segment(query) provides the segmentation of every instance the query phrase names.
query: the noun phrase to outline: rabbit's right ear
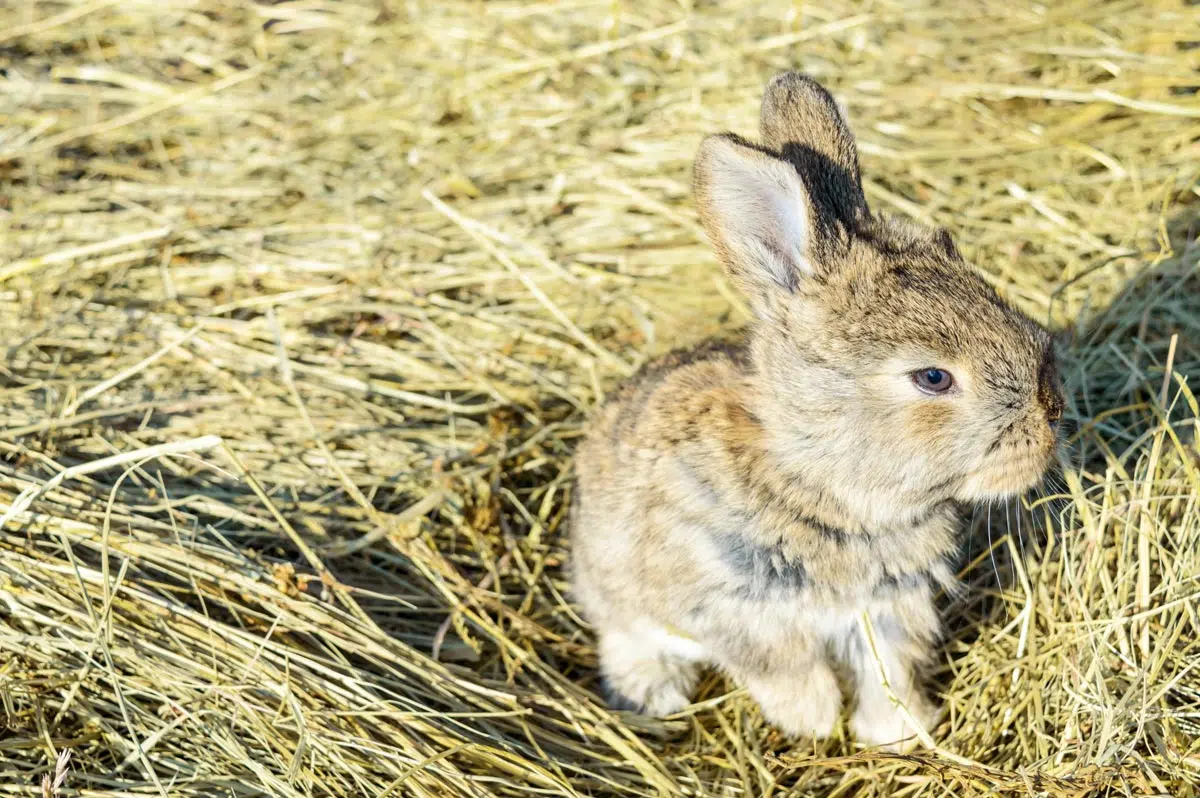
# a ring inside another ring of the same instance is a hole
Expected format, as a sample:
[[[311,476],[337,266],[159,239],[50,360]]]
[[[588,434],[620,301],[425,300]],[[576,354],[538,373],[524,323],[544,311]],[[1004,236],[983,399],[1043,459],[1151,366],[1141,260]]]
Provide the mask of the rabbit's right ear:
[[[761,110],[760,123],[764,145],[792,164],[815,193],[822,219],[834,225],[852,227],[869,214],[861,182],[857,148],[853,134],[832,95],[813,79],[795,71],[774,76],[765,90]]]
[[[814,224],[812,200],[800,176],[791,164],[730,134],[709,136],[702,142],[695,164],[695,188],[702,224],[721,261],[760,315],[766,313],[773,295],[793,292],[801,280],[815,272],[811,249]]]

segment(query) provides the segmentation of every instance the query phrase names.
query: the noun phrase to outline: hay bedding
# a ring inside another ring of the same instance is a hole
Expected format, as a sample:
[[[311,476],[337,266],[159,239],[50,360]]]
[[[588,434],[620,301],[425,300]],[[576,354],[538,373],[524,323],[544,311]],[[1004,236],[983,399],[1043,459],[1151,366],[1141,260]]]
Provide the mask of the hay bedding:
[[[1200,295],[1194,239],[1200,147],[1200,6],[1171,2],[760,4],[567,0],[555,3],[14,0],[0,5],[0,426],[0,795],[94,796],[476,796],[480,795],[1195,796],[1200,775],[1200,461],[1190,374],[1200,373]],[[745,315],[700,239],[689,195],[689,163],[700,135],[726,127],[751,132],[763,80],[798,65],[835,87],[861,137],[868,193],[876,208],[945,224],[1009,297],[1071,331],[1072,463],[1043,499],[977,514],[967,565],[968,598],[947,608],[953,631],[935,681],[949,708],[936,751],[905,758],[858,752],[848,740],[787,746],[720,677],[709,678],[693,712],[665,722],[614,716],[597,704],[592,640],[562,594],[570,453],[585,414],[607,387],[651,354],[739,324]]]

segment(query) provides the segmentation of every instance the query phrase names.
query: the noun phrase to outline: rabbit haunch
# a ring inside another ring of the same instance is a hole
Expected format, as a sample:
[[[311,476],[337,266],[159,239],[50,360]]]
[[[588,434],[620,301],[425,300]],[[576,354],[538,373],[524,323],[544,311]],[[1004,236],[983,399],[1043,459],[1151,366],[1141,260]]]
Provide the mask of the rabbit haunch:
[[[918,670],[932,653],[940,627],[933,599],[938,586],[951,586],[963,504],[1018,494],[1037,482],[1052,460],[1063,400],[1048,334],[1006,303],[963,261],[948,234],[871,214],[862,192],[853,138],[830,96],[810,79],[790,73],[772,81],[764,98],[761,146],[728,134],[706,138],[696,162],[697,197],[704,226],[726,270],[750,300],[756,316],[742,344],[712,343],[656,361],[614,394],[592,423],[577,457],[577,493],[572,510],[572,578],[576,598],[598,633],[602,672],[617,703],[661,715],[685,706],[703,663],[717,664],[748,688],[767,718],[791,734],[824,736],[835,724],[841,700],[830,662],[839,659],[853,672],[857,698],[850,727],[864,743],[896,743],[914,732],[881,685],[856,619],[866,611],[877,631],[876,650],[894,691],[923,725],[937,714],[918,687]],[[950,388],[932,396],[913,377],[932,368],[950,375]]]

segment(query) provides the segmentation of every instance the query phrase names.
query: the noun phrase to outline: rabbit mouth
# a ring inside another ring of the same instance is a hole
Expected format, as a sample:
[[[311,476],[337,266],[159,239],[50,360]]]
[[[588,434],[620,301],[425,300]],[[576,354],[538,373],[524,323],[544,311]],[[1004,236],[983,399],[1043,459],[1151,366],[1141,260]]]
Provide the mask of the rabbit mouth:
[[[1023,456],[1006,458],[1003,462],[991,463],[969,474],[964,483],[964,498],[976,501],[1007,499],[1023,494],[1037,485],[1042,479],[1052,463],[1053,450],[1045,452],[1030,452]]]

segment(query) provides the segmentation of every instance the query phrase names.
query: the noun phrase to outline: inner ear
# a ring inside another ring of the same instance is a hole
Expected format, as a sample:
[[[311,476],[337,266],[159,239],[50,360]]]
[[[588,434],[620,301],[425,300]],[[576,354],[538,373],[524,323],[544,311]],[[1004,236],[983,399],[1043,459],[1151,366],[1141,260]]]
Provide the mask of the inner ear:
[[[800,280],[814,272],[810,250],[813,228],[809,195],[802,180],[790,163],[730,135],[706,138],[696,161],[696,188],[703,224],[718,253],[743,290],[753,298],[764,298],[772,290],[795,291]]]

